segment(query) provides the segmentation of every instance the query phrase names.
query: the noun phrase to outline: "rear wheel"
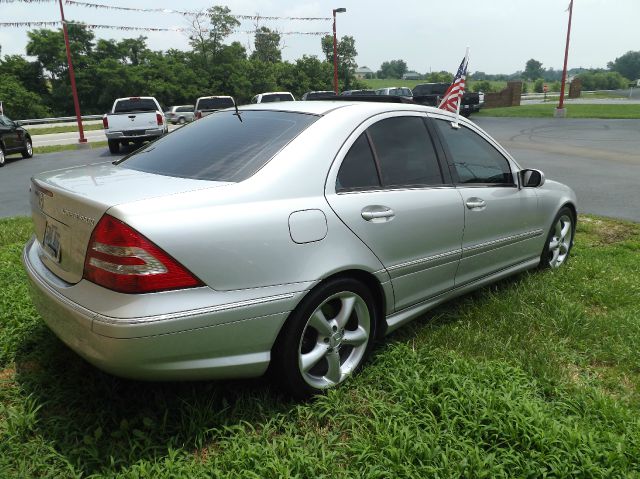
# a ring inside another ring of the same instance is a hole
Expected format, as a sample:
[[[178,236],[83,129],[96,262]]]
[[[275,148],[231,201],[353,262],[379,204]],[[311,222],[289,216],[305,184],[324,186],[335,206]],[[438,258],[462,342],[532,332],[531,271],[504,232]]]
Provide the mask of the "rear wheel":
[[[550,231],[548,235],[546,243],[541,256],[540,268],[557,268],[563,265],[568,259],[573,242],[575,230],[575,220],[574,215],[571,209],[567,207],[563,207],[558,213],[555,218]]]
[[[178,122],[178,124],[182,125],[185,124],[186,121],[184,117],[179,117]]]
[[[0,144],[0,167],[3,167],[5,164],[6,160],[3,148]]]
[[[115,140],[108,140],[108,146],[110,153],[115,154],[119,153],[120,149],[120,145],[119,141]]]
[[[338,278],[325,283],[309,294],[290,315],[274,347],[272,371],[285,390],[296,398],[303,399],[322,392],[341,383],[358,371],[370,352],[375,334],[378,313],[370,291],[361,282],[348,278]]]
[[[32,142],[30,138],[26,138],[24,144],[24,148],[22,152],[21,153],[23,158],[31,158],[33,155],[33,149]]]

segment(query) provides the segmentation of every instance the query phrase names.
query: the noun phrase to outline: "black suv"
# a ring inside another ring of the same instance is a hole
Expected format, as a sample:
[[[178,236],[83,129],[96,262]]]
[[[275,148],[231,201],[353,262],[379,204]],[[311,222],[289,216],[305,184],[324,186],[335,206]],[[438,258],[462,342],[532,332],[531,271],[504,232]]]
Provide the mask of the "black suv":
[[[17,153],[21,153],[23,158],[29,158],[33,156],[32,140],[28,132],[17,123],[13,121],[4,115],[0,115],[0,167],[4,166],[6,159],[6,155]]]

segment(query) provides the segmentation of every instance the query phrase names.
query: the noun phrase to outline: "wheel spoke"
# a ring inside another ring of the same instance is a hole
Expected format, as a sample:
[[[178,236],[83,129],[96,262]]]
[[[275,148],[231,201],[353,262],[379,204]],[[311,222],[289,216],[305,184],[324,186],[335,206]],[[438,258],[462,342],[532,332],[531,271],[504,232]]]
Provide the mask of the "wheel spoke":
[[[300,357],[301,369],[304,373],[308,371],[320,361],[327,353],[327,346],[318,342],[313,349],[309,353],[301,354]]]
[[[334,384],[340,383],[341,374],[340,365],[340,358],[338,350],[335,349],[327,353],[326,357],[328,362],[328,370],[325,376],[327,380]]]
[[[552,253],[552,257],[550,261],[551,266],[555,266],[559,256],[560,252],[559,248],[555,249],[554,249]]]
[[[346,330],[342,342],[344,344],[354,346],[358,346],[366,342],[368,338],[368,334],[362,327],[358,327],[358,329],[354,331]]]
[[[332,331],[330,325],[321,309],[319,307],[314,313],[310,319],[308,325],[312,327],[317,331],[323,336],[327,336],[331,335]]]
[[[566,239],[567,234],[570,232],[571,227],[571,223],[569,222],[565,222],[561,230],[560,237],[562,240]]]
[[[549,250],[552,251],[558,249],[559,245],[560,244],[558,239],[556,238],[552,238],[551,242],[549,244]]]
[[[335,319],[339,328],[344,328],[346,325],[353,311],[357,299],[353,296],[348,296],[341,298],[341,309]]]

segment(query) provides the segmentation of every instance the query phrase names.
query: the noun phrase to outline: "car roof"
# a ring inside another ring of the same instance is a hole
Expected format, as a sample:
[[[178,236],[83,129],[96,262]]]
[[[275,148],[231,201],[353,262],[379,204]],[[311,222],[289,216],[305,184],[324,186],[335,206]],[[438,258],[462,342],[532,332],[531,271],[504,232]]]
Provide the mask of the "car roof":
[[[288,94],[293,96],[291,92],[283,91],[277,91],[273,92],[264,92],[259,94],[259,95],[263,95],[280,94]]]
[[[319,115],[325,115],[333,111],[347,109],[354,113],[358,113],[374,115],[380,113],[392,111],[415,111],[448,114],[445,110],[439,109],[432,107],[410,103],[400,103],[357,101],[341,101],[328,99],[330,100],[296,101],[289,101],[273,103],[263,103],[239,106],[239,110],[252,110],[277,111],[301,113]]]
[[[219,98],[234,98],[228,95],[215,95],[213,96],[206,96],[200,97],[196,100],[206,99]]]

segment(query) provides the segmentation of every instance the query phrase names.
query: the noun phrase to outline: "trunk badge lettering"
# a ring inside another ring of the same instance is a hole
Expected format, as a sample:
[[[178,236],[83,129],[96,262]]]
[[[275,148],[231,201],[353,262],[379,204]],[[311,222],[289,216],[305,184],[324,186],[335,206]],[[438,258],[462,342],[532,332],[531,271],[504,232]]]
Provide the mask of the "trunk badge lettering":
[[[69,217],[73,218],[77,220],[88,224],[92,226],[96,225],[96,220],[93,218],[86,216],[80,214],[76,212],[68,210],[65,208],[62,209],[62,214]]]

